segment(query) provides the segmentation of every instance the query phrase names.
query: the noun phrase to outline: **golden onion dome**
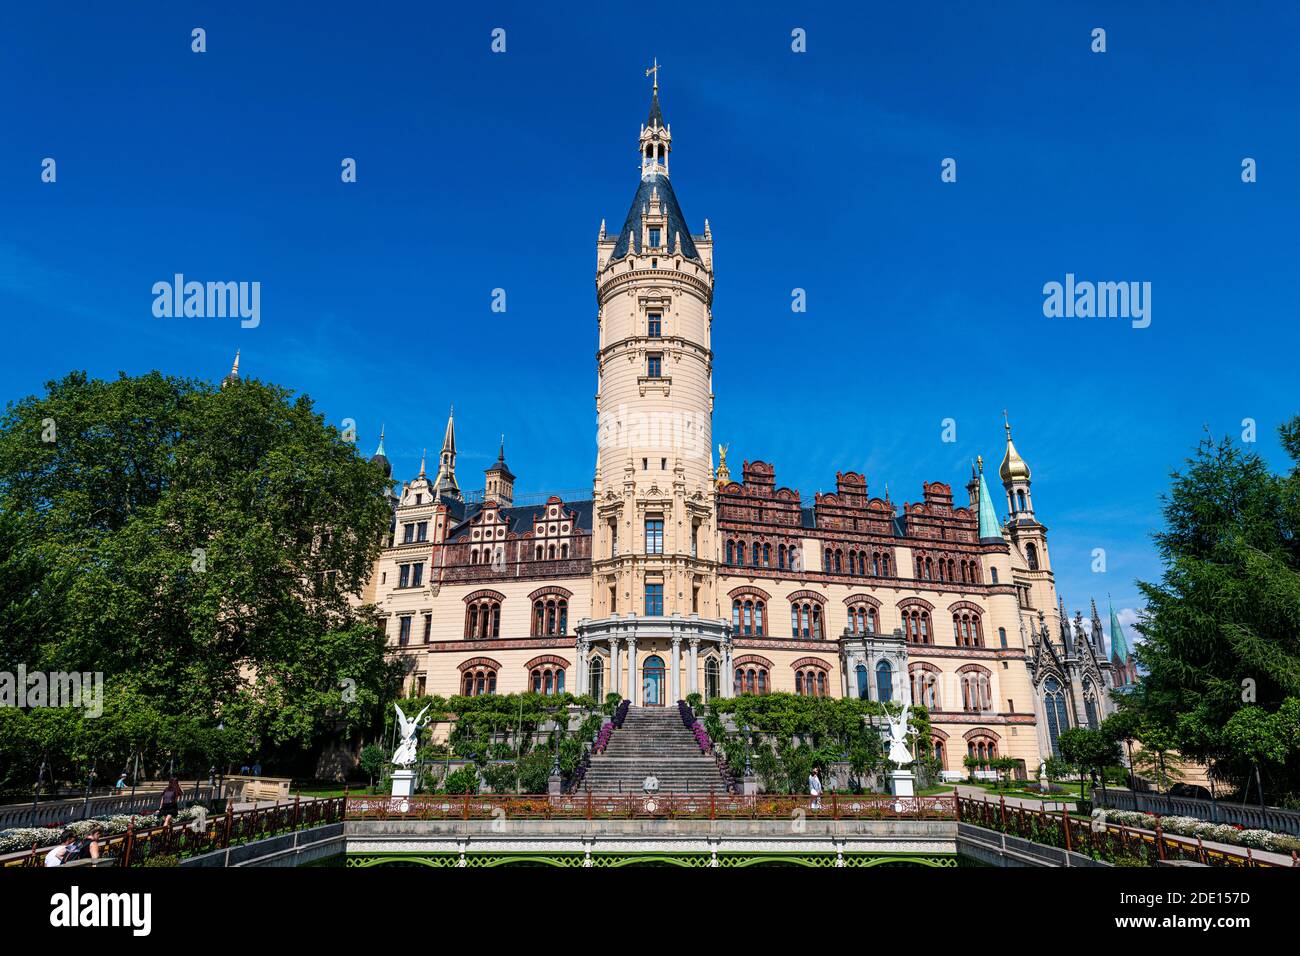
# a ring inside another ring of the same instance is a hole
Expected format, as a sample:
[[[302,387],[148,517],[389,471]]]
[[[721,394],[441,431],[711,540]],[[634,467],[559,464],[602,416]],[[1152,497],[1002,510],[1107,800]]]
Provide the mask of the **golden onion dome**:
[[[1031,473],[1030,468],[1017,451],[1013,442],[1009,423],[1004,410],[1004,417],[1007,440],[1006,450],[999,470],[1002,481],[1008,483],[1015,481],[1030,481]]]

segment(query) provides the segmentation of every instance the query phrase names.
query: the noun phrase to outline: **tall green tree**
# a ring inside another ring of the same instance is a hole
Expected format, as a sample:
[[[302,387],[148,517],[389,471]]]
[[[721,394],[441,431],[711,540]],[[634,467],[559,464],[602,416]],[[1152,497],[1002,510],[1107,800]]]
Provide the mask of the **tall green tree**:
[[[1300,420],[1299,416],[1280,428],[1281,442],[1292,463],[1287,474],[1274,475],[1259,454],[1244,450],[1229,440],[1204,439],[1183,470],[1175,473],[1164,507],[1165,529],[1154,537],[1166,570],[1160,583],[1139,583],[1147,603],[1147,614],[1137,627],[1145,639],[1136,651],[1145,674],[1129,705],[1140,714],[1144,738],[1168,740],[1184,755],[1209,762],[1217,776],[1242,789],[1256,764],[1264,763],[1265,782],[1281,800],[1300,800],[1300,749],[1293,744],[1280,750],[1276,739],[1261,747],[1243,747],[1241,742],[1265,726],[1259,719],[1289,707],[1300,697]]]
[[[382,635],[358,601],[391,518],[382,496],[387,479],[315,411],[309,398],[250,379],[223,388],[155,373],[103,382],[77,372],[47,385],[47,392],[9,405],[0,424],[0,628],[0,659],[35,669],[104,672],[108,697],[147,702],[147,709],[169,718],[174,737],[181,718],[236,727],[246,744],[307,746],[336,721],[367,722],[390,692],[394,668],[385,662]],[[227,745],[197,732],[160,746],[218,751]]]

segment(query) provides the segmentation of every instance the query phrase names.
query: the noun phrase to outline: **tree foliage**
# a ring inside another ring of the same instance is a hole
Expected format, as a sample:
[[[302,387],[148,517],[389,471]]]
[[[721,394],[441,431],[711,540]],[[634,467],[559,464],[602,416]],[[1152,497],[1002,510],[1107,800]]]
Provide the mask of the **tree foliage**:
[[[1163,510],[1166,527],[1154,537],[1165,568],[1160,583],[1140,583],[1148,608],[1137,628],[1144,638],[1135,652],[1146,674],[1124,706],[1134,712],[1144,752],[1159,754],[1175,747],[1182,755],[1209,762],[1216,777],[1241,788],[1255,763],[1280,799],[1295,801],[1300,794],[1300,746],[1287,731],[1288,717],[1300,707],[1300,416],[1280,428],[1282,446],[1292,461],[1288,474],[1272,474],[1263,458],[1226,440],[1204,439],[1182,471],[1175,473]]]
[[[330,724],[368,722],[391,691],[393,668],[385,662],[382,637],[368,613],[356,606],[390,519],[382,494],[387,479],[315,412],[309,398],[247,379],[224,389],[155,373],[103,382],[77,372],[47,385],[47,392],[9,405],[0,424],[0,661],[6,670],[103,672],[110,707],[102,721],[125,722],[121,730],[83,728],[76,747],[144,745],[175,751],[180,728],[238,728],[236,748],[310,745]],[[52,718],[32,711],[30,730],[7,721],[6,734],[40,736]],[[218,741],[203,743],[215,755]]]

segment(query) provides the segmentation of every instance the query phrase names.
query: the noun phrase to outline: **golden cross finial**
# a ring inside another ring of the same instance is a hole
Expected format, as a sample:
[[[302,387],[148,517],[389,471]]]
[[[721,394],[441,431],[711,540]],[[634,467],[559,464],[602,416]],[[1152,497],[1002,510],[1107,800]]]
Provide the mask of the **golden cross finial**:
[[[658,85],[658,72],[660,68],[656,57],[652,68],[646,69],[645,74],[648,78],[653,75],[653,92],[657,93]]]

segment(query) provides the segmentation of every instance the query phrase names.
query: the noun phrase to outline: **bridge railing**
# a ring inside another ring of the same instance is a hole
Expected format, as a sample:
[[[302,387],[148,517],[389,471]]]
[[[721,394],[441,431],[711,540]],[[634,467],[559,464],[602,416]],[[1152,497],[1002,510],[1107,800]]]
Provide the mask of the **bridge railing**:
[[[1281,867],[1287,865],[1262,856],[1256,856],[1251,848],[1206,847],[1201,839],[1168,835],[1161,830],[1158,820],[1154,832],[1108,823],[1095,829],[1088,821],[1072,819],[1067,811],[1051,812],[1041,809],[1027,809],[1023,806],[1008,806],[1005,801],[956,797],[958,820],[1032,842],[1080,853],[1105,862],[1154,866],[1163,861],[1184,861],[1219,867]],[[1300,866],[1300,859],[1292,852],[1290,867]]]
[[[394,820],[584,819],[589,820],[637,819],[790,819],[798,813],[809,819],[909,819],[940,820],[957,818],[953,795],[910,797],[826,794],[817,799],[809,795],[740,795],[725,793],[689,794],[599,794],[587,792],[559,796],[533,795],[475,795],[407,797],[351,797],[347,803],[347,819]]]
[[[101,859],[111,857],[117,867],[137,866],[160,857],[185,858],[294,831],[343,821],[347,802],[343,797],[303,800],[297,796],[293,801],[272,806],[238,811],[231,810],[209,817],[204,826],[196,828],[194,823],[180,823],[137,830],[132,824],[126,831],[100,838],[99,845]],[[28,850],[0,857],[0,867],[34,867],[43,865],[45,855],[52,847],[33,847]]]

